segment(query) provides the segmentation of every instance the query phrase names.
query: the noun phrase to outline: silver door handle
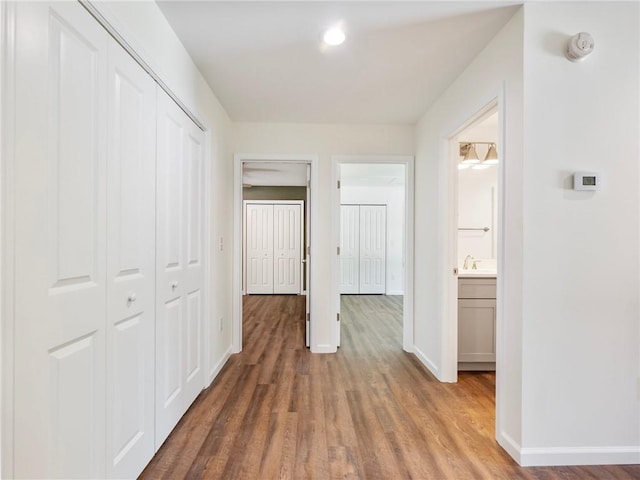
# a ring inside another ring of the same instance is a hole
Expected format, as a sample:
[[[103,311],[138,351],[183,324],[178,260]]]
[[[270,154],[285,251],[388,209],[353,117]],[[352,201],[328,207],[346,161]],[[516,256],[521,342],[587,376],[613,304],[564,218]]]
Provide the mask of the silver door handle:
[[[178,281],[173,281],[171,285],[172,290],[178,289],[177,288],[179,284]]]
[[[135,293],[131,293],[128,295],[127,302],[129,305],[137,300],[137,296]]]

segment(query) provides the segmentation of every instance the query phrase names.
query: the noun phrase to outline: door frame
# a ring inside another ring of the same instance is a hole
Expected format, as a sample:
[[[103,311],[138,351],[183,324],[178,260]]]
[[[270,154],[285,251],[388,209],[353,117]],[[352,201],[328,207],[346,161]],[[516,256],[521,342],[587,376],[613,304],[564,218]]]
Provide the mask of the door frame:
[[[318,200],[318,168],[319,156],[315,154],[234,154],[234,226],[233,259],[232,310],[232,353],[238,353],[242,351],[242,324],[243,310],[242,306],[243,286],[244,279],[242,262],[243,256],[243,213],[242,168],[244,163],[272,162],[293,163],[302,163],[310,166],[310,197],[306,199],[310,204],[310,218],[306,220],[310,225],[310,251],[307,255],[308,261],[307,266],[311,274],[307,292],[310,302],[310,317],[314,318],[316,307],[315,283],[311,277],[316,268],[315,252],[319,234],[317,222]],[[308,335],[314,334],[312,326]]]
[[[498,144],[504,146],[504,117],[502,96],[498,94],[481,108],[467,118],[443,140],[446,150],[444,172],[446,176],[447,193],[445,197],[446,201],[441,210],[444,217],[445,227],[442,233],[443,252],[445,256],[440,273],[443,292],[442,357],[442,382],[457,382],[458,370],[458,277],[456,272],[458,265],[458,169],[459,149],[457,138],[462,132],[480,121],[492,112],[498,111]],[[499,388],[498,374],[501,355],[501,326],[504,301],[502,282],[504,262],[503,252],[504,239],[504,147],[502,147],[502,159],[498,166],[497,241],[496,340],[496,402],[498,398]]]
[[[404,255],[404,283],[402,349],[407,352],[414,352],[414,225],[414,156],[410,155],[332,155],[332,200],[331,205],[332,227],[331,238],[336,247],[332,262],[332,296],[334,304],[334,310],[339,319],[340,309],[340,262],[337,248],[340,244],[340,192],[338,186],[340,164],[400,164],[405,166],[405,214],[404,243],[403,247]],[[334,345],[339,345],[340,335],[340,322],[334,322],[333,337]]]
[[[300,200],[243,200],[242,213],[242,236],[242,257],[243,261],[242,268],[242,290],[245,295],[246,293],[246,282],[247,266],[246,255],[247,257],[246,240],[247,225],[246,220],[246,209],[248,204],[273,205],[296,205],[300,206],[300,212],[301,218],[304,218],[304,201]],[[301,259],[304,259],[304,235],[306,219],[300,225],[300,251]],[[298,294],[301,295],[308,293],[303,288],[304,283],[303,264],[301,261],[300,270],[300,288]]]
[[[14,433],[13,415],[14,377],[14,305],[13,301],[14,255],[14,204],[13,185],[15,130],[13,120],[15,116],[15,3],[9,2],[0,2],[0,106],[0,180],[0,375],[2,380],[0,384],[0,403],[1,407],[0,426],[1,464],[0,477],[9,478],[13,475]]]

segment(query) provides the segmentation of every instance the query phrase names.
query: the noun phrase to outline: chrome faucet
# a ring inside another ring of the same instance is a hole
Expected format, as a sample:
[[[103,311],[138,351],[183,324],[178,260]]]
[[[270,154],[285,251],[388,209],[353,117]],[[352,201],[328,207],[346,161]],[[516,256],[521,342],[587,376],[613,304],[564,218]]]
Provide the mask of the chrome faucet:
[[[464,258],[463,269],[467,270],[468,268],[469,270],[470,265],[470,261],[473,265],[474,259],[472,255],[467,255],[465,259]]]

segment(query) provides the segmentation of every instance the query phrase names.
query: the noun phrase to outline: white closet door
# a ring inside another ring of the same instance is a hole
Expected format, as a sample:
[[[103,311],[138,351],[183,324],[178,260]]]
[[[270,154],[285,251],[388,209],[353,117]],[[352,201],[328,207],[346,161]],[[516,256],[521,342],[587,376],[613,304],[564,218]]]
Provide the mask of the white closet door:
[[[15,310],[14,465],[16,478],[105,478],[105,403],[106,249],[106,100],[107,34],[77,2],[45,3],[17,2],[16,7],[16,81],[15,238]]]
[[[274,294],[273,275],[273,204],[246,204],[246,234],[247,264],[246,268],[247,274],[247,294]]]
[[[360,294],[385,294],[386,235],[386,206],[374,205],[360,205]]]
[[[108,97],[107,226],[107,435],[107,477],[112,478],[136,478],[154,454],[154,426],[155,258],[155,133],[156,125],[155,106],[156,100],[155,83],[122,48],[110,39],[108,54]]]
[[[359,255],[360,247],[360,228],[359,213],[360,207],[357,205],[341,205],[340,244],[340,290],[341,294],[358,294],[360,287],[359,281],[360,261]]]
[[[203,370],[201,364],[201,330],[203,302],[203,180],[203,134],[186,115],[162,90],[158,89],[157,106],[158,115],[157,132],[156,276],[156,449],[160,446],[203,387]]]
[[[274,266],[273,294],[299,294],[301,290],[301,225],[301,205],[281,204],[273,204]]]

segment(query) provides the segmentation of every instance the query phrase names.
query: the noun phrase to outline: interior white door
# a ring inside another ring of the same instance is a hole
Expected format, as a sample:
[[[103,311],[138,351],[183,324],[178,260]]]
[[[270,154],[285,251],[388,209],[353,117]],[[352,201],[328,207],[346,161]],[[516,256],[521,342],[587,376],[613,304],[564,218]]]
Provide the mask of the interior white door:
[[[274,294],[273,277],[273,204],[246,204],[246,213],[247,285],[247,294]]]
[[[386,255],[386,206],[382,205],[360,205],[360,294],[385,294]]]
[[[340,288],[341,294],[360,294],[360,209],[359,205],[341,205],[340,212]]]
[[[108,126],[107,159],[107,362],[107,426],[106,431],[107,463],[107,478],[136,478],[154,455],[155,317],[155,177],[156,86],[151,77],[111,38],[108,47],[108,73],[107,96]]]
[[[16,478],[105,478],[105,440],[106,214],[106,79],[108,35],[77,2],[44,3],[18,2],[16,6],[16,103],[15,126],[18,140],[15,145],[15,242],[14,473]]]
[[[273,209],[273,233],[274,265],[273,294],[299,294],[301,290],[300,280],[301,250],[301,204],[274,204]]]
[[[156,254],[156,449],[160,446],[203,387],[203,370],[201,364],[201,339],[203,299],[203,169],[204,140],[203,134],[178,106],[161,90],[157,88],[157,140]]]

